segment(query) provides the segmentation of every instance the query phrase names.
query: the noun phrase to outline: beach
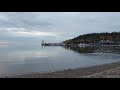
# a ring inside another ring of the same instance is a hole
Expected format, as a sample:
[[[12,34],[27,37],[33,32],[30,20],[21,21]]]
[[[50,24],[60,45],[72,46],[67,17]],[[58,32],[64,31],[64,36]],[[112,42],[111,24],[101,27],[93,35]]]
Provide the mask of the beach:
[[[15,75],[5,76],[2,78],[120,78],[120,62],[116,62],[114,63],[107,64],[92,66],[93,67],[79,68],[75,69],[71,69],[60,71],[45,73],[37,73],[39,72],[31,73],[24,73],[19,75]]]

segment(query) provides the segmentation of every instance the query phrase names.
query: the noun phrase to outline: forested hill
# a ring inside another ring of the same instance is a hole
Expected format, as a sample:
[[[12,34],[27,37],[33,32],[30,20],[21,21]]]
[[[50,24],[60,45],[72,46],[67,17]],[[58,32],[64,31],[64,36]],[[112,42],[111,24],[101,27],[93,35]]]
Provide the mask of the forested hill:
[[[68,40],[62,42],[69,44],[74,43],[72,44],[86,43],[97,43],[101,40],[108,40],[116,42],[120,42],[120,32],[114,32],[110,33],[106,32],[107,33],[93,33],[81,35],[75,38]]]

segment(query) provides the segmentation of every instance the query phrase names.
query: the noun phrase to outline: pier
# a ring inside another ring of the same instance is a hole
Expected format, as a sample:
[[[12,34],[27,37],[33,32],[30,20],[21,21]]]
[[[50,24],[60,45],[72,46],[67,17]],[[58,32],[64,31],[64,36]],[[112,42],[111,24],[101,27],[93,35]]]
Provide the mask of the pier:
[[[65,43],[45,43],[43,40],[41,45],[44,46],[65,46]]]
[[[42,46],[65,46],[65,44],[61,43],[42,43]]]

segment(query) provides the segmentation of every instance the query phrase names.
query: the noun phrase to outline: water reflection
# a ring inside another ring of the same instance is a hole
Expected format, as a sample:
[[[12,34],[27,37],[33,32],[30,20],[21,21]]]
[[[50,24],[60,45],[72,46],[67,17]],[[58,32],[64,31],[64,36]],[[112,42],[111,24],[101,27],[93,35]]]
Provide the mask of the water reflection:
[[[35,46],[15,46],[1,47],[0,50],[0,64],[4,62],[10,62],[8,63],[13,62],[11,63],[15,62],[19,62],[17,63],[22,62],[33,60],[31,61],[40,60],[44,58],[52,58],[58,55],[58,53],[54,51],[50,50],[52,49],[47,48],[43,49],[37,45],[33,45]]]
[[[8,47],[8,45],[6,44],[0,44],[0,48]]]
[[[109,53],[120,54],[120,46],[95,46],[91,47],[93,46],[89,47],[91,46],[86,47],[82,47],[74,46],[76,47],[72,46],[65,46],[62,48],[68,49],[74,51],[78,53],[84,53],[82,54],[91,53],[101,53],[99,52],[104,53]]]
[[[61,47],[57,46],[47,47],[42,47],[39,45],[8,45],[10,46],[0,48],[0,75],[8,73],[9,74],[18,73],[25,72],[23,73],[34,72],[45,72],[61,70],[66,69],[83,67],[92,66],[92,65],[109,63],[113,62],[120,61],[120,47],[73,47],[67,46]]]

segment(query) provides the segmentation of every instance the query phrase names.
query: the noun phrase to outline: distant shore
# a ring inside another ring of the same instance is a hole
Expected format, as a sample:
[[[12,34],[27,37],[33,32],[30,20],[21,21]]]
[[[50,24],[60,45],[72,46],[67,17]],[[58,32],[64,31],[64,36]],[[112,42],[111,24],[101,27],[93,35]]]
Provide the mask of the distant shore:
[[[103,44],[71,44],[59,43],[41,43],[42,46],[76,46],[80,47],[85,46],[85,47],[94,46],[120,46],[120,44],[109,44],[111,45]]]
[[[38,72],[32,73],[26,73],[19,75],[6,76],[2,78],[120,78],[120,62],[117,62],[115,63],[106,64],[102,65],[98,65],[90,67],[84,68],[71,69],[60,71],[48,73],[36,73]]]

